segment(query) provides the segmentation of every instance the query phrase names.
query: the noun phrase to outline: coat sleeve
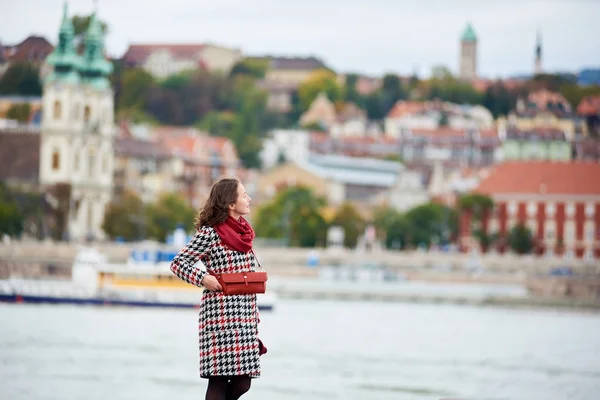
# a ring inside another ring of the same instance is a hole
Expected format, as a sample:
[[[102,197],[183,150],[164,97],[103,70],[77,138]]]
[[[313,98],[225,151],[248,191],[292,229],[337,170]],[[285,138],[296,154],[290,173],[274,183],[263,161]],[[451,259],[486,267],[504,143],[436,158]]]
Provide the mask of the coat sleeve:
[[[197,231],[190,241],[173,259],[170,266],[171,271],[178,277],[184,281],[202,288],[201,282],[207,272],[195,266],[196,263],[206,257],[211,249],[217,242],[217,235],[213,228],[207,227],[203,227]]]

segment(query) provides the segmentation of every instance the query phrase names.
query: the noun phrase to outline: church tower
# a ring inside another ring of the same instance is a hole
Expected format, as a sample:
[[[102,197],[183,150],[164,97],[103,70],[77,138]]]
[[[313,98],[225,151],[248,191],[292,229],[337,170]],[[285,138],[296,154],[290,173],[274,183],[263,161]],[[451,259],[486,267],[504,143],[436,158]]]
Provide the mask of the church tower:
[[[461,37],[460,46],[460,56],[459,77],[464,80],[471,81],[477,79],[477,38],[473,29],[470,23],[468,23]]]
[[[541,35],[539,31],[538,30],[536,38],[535,57],[534,73],[536,74],[540,74],[543,72],[542,65],[542,44]]]
[[[43,109],[40,146],[40,182],[44,188],[60,183],[71,185],[71,205],[67,225],[70,240],[90,238],[101,239],[105,236],[101,228],[104,218],[104,211],[112,196],[114,160],[113,140],[115,135],[113,94],[108,77],[112,71],[112,64],[104,58],[104,42],[102,28],[94,13],[91,18],[84,42],[85,46],[83,57],[77,53],[74,43],[74,30],[65,5],[59,35],[59,42],[53,53],[48,57],[48,63],[53,66],[53,71],[44,82],[42,101]]]

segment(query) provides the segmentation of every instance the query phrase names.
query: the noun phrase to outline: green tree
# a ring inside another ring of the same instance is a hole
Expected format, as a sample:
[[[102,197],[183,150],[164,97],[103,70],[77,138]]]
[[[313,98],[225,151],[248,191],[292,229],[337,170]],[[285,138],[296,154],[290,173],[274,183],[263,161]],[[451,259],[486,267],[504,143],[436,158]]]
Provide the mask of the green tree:
[[[227,137],[234,136],[229,133],[233,130],[237,115],[230,111],[211,111],[204,115],[204,117],[195,125],[200,129],[206,131],[215,136],[223,136]]]
[[[584,87],[572,83],[568,83],[560,86],[560,93],[563,94],[573,108],[574,110],[578,106],[582,99],[587,96],[591,96],[600,95],[600,85],[595,85]]]
[[[394,74],[386,74],[383,78],[382,86],[379,95],[383,113],[387,114],[396,103],[397,101],[402,100],[407,98],[407,92],[404,88],[398,76]]]
[[[313,71],[304,83],[300,85],[298,89],[298,93],[301,106],[303,111],[307,110],[319,93],[324,92],[328,97],[330,101],[335,102],[343,99],[343,88],[338,84],[336,75],[332,71],[324,69]]]
[[[344,241],[343,245],[348,248],[355,248],[357,244],[359,236],[365,232],[365,221],[352,204],[348,203],[344,203],[339,208],[329,225],[342,227],[344,231]]]
[[[257,211],[254,226],[258,237],[286,239],[290,246],[313,247],[325,244],[327,224],[321,215],[319,211],[325,204],[325,200],[315,196],[309,188],[301,187],[295,187],[284,190],[277,194],[273,200],[262,207]]]
[[[24,220],[24,216],[18,211],[17,205],[12,202],[8,202],[0,201],[0,233],[5,234],[9,236],[20,236],[23,231]]]
[[[134,68],[130,69],[125,69],[122,74],[121,85],[121,89],[117,105],[117,110],[143,110],[146,97],[149,91],[155,84],[153,76],[143,69],[139,68]]]
[[[85,33],[87,32],[91,19],[91,15],[79,16],[81,15],[74,15],[71,20],[73,25],[74,31],[74,41],[77,48],[80,53],[83,52],[84,44]],[[109,29],[107,24],[103,21],[99,21],[102,31],[105,35],[108,33]]]
[[[533,237],[531,231],[527,227],[522,224],[518,224],[509,231],[508,239],[508,243],[511,249],[518,254],[529,254],[533,248],[534,244]]]
[[[457,228],[457,216],[456,211],[442,205],[435,203],[429,203],[415,207],[407,212],[405,215],[406,222],[408,229],[405,242],[417,246],[423,245],[428,246],[434,242],[441,242],[456,234]]]
[[[229,75],[233,77],[239,75],[243,75],[251,77],[255,79],[262,79],[264,78],[269,65],[269,61],[265,59],[243,59],[234,65]]]
[[[8,110],[6,116],[9,120],[10,119],[16,120],[22,122],[28,122],[31,112],[31,107],[29,103],[23,103],[21,104],[13,104]]]
[[[11,64],[0,79],[0,94],[5,95],[37,96],[41,96],[42,90],[42,86],[39,77],[39,68],[34,64],[26,62],[17,62]]]
[[[458,204],[460,211],[468,211],[472,212],[473,217],[471,221],[471,228],[475,236],[479,241],[483,251],[486,251],[493,242],[492,238],[489,233],[485,233],[482,226],[481,226],[484,215],[492,211],[494,207],[494,202],[492,198],[486,195],[476,193],[472,193],[461,197]]]
[[[135,192],[127,191],[119,198],[113,200],[106,208],[102,228],[107,235],[112,239],[120,237],[126,240],[143,239],[144,235],[146,220],[144,213],[144,206],[139,196]]]
[[[378,237],[380,240],[384,240],[390,227],[393,220],[401,214],[391,207],[385,206],[378,206],[373,211],[373,224],[377,232]]]
[[[405,216],[399,213],[395,213],[390,215],[387,221],[387,229],[385,237],[385,242],[386,248],[397,250],[407,247],[410,228],[409,223]]]
[[[174,194],[169,193],[161,196],[156,203],[148,205],[146,209],[146,216],[148,223],[148,236],[164,243],[168,234],[173,232],[178,224],[183,224],[185,230],[189,232],[193,229],[194,218],[197,211],[189,206],[183,198]]]
[[[449,77],[442,79],[431,79],[428,81],[423,81],[424,90],[426,99],[431,100],[438,98],[441,100],[461,104],[481,104],[483,98],[482,94],[475,89],[471,84],[451,77]]]
[[[493,116],[496,118],[500,116],[507,116],[510,111],[515,107],[517,94],[511,94],[501,82],[497,82],[487,88],[482,99],[482,105],[488,109],[489,109]]]

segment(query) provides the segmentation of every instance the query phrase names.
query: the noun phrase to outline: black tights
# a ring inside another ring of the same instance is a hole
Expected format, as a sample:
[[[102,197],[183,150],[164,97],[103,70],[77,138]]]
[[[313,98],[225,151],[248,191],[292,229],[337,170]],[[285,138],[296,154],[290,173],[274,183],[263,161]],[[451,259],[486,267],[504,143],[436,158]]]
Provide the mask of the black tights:
[[[251,376],[243,375],[241,376],[222,376],[209,378],[208,386],[205,400],[237,400],[250,389],[251,383]]]

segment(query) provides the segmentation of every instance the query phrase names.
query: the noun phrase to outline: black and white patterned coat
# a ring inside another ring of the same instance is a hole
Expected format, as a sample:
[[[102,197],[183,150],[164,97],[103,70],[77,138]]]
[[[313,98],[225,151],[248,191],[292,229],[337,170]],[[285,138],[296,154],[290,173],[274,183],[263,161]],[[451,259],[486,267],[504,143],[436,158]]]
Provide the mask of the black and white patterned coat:
[[[220,292],[204,290],[199,312],[199,328],[200,376],[204,378],[216,376],[248,375],[252,377],[260,377],[260,366],[258,340],[258,328],[259,316],[255,294],[225,296]],[[257,266],[253,252],[243,253],[226,246],[212,227],[202,227],[171,262],[171,270],[178,277],[188,283],[201,287],[200,282],[207,272],[195,266],[200,259],[208,272],[217,273],[253,272]]]

